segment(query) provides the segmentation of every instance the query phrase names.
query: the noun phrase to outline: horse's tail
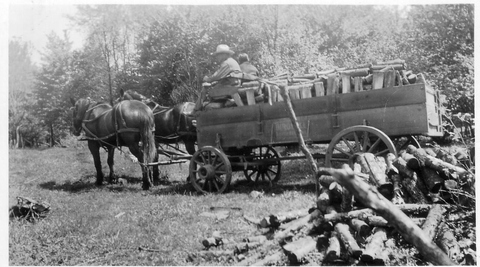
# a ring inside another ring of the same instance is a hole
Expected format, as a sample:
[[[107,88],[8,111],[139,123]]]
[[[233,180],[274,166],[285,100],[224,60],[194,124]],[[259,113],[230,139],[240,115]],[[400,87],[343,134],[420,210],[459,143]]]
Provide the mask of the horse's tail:
[[[149,163],[153,162],[157,154],[157,152],[154,138],[154,134],[153,132],[155,128],[155,122],[154,124],[153,114],[149,108],[148,111],[149,116],[147,117],[145,122],[140,130],[141,138],[144,163]]]

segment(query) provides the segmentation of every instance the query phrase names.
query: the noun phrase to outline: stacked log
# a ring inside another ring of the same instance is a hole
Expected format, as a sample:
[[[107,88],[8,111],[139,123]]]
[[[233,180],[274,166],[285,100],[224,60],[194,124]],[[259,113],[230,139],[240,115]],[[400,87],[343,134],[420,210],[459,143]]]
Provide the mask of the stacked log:
[[[331,173],[319,172],[320,193],[315,207],[274,214],[258,219],[245,215],[245,220],[261,229],[261,234],[231,241],[214,235],[201,240],[205,250],[189,254],[189,259],[193,261],[203,258],[223,259],[229,263],[241,265],[298,265],[307,263],[317,265],[390,265],[395,257],[395,243],[392,238],[401,234],[407,241],[416,246],[426,262],[430,262],[436,265],[467,264],[476,264],[475,245],[458,239],[456,229],[452,226],[458,221],[469,217],[474,222],[475,211],[465,212],[466,204],[474,208],[474,199],[470,202],[458,202],[462,199],[454,195],[469,195],[461,189],[466,177],[472,178],[469,171],[435,157],[432,152],[409,146],[406,150],[400,152],[398,157],[390,153],[383,158],[368,153],[360,154],[353,160],[355,169],[350,174],[336,170]],[[442,204],[435,203],[434,194],[438,195]],[[456,185],[447,181],[456,181]]]
[[[342,94],[370,90],[389,88],[396,86],[403,86],[418,83],[425,83],[425,78],[422,73],[414,74],[411,70],[407,70],[407,65],[404,60],[398,59],[387,61],[381,61],[348,67],[334,68],[313,73],[301,74],[296,75],[284,73],[266,80],[270,82],[285,85],[292,89],[292,99],[316,97],[335,94]],[[274,101],[282,101],[276,92]]]

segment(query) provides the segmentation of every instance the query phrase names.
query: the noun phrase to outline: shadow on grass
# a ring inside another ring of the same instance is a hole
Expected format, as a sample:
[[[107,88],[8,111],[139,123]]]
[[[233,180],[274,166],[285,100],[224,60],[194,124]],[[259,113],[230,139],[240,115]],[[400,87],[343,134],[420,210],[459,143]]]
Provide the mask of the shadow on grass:
[[[253,191],[262,191],[267,194],[273,193],[277,195],[283,194],[284,192],[293,191],[297,191],[305,193],[315,193],[315,184],[308,181],[281,183],[275,183],[271,185],[267,182],[251,182],[247,180],[238,180],[229,187],[229,191],[235,191],[239,193],[243,193],[248,194]]]

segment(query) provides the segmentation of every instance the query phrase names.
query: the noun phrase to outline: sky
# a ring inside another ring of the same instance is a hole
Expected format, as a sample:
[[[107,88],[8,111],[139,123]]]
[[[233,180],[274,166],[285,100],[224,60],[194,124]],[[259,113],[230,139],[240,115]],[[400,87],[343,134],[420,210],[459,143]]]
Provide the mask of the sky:
[[[47,45],[47,35],[54,31],[58,36],[63,36],[63,31],[67,30],[73,45],[73,49],[82,48],[84,36],[79,30],[75,30],[72,24],[66,16],[75,14],[77,8],[73,5],[61,5],[57,4],[53,5],[34,5],[30,4],[14,5],[9,5],[9,16],[8,37],[10,41],[14,38],[20,39],[23,42],[27,42],[31,44],[32,51],[32,61],[37,64],[41,62],[41,53]]]

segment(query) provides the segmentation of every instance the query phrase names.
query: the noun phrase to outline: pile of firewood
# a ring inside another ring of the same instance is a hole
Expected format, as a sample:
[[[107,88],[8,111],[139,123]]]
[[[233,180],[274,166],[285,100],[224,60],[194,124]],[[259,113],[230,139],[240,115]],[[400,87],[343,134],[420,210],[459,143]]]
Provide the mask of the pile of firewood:
[[[352,67],[348,67],[336,68],[313,73],[297,75],[292,75],[288,73],[284,73],[267,80],[279,84],[288,85],[293,88],[300,87],[311,86],[311,96],[315,97],[334,94],[342,94],[368,90],[372,90],[419,83],[425,83],[425,76],[421,73],[415,73],[411,70],[407,70],[406,60],[397,59],[388,61],[370,63]]]
[[[389,153],[385,158],[366,153],[356,156],[353,166],[354,171],[332,170],[332,175],[319,171],[318,177],[321,187],[315,208],[272,215],[259,219],[243,216],[247,221],[257,226],[257,235],[236,240],[227,240],[217,232],[201,241],[205,250],[189,254],[189,261],[219,261],[224,264],[257,265],[285,264],[290,265],[306,264],[321,265],[405,265],[400,256],[415,248],[420,255],[413,256],[420,260],[420,264],[431,263],[437,265],[476,265],[474,173],[460,166],[455,158],[449,158],[441,149],[422,149],[409,146],[406,150],[400,152],[398,158]]]

